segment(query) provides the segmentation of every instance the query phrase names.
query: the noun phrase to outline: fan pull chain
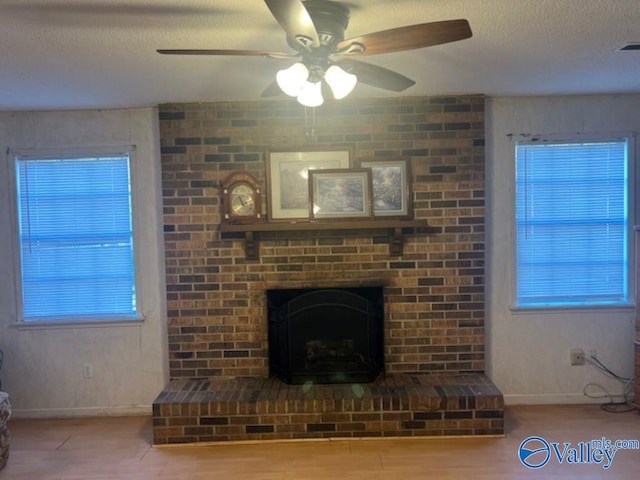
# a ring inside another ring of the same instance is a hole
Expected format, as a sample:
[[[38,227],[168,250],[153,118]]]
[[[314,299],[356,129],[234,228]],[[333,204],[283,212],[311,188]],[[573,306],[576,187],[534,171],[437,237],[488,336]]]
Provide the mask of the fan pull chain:
[[[304,107],[305,117],[305,129],[306,127],[305,136],[308,138],[312,138],[316,136],[315,129],[315,107]],[[311,110],[311,119],[309,119],[309,110]]]

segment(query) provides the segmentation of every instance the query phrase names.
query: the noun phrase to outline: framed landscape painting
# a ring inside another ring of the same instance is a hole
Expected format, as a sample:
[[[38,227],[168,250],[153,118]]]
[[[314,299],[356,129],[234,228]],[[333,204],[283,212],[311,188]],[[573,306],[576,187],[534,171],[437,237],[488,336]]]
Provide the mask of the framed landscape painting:
[[[348,150],[334,149],[308,151],[304,150],[276,151],[269,152],[267,156],[267,179],[268,193],[267,212],[269,221],[296,221],[309,219],[309,171],[316,170],[349,168],[351,164],[352,151]]]
[[[361,159],[356,162],[357,167],[371,169],[373,193],[373,211],[374,217],[390,217],[400,219],[412,219],[411,184],[410,159],[400,158],[402,159]]]
[[[309,215],[311,219],[366,219],[372,217],[372,208],[371,204],[372,196],[371,173],[370,169],[332,169],[328,170],[313,170],[309,172],[309,190],[310,198],[309,202],[310,208]]]

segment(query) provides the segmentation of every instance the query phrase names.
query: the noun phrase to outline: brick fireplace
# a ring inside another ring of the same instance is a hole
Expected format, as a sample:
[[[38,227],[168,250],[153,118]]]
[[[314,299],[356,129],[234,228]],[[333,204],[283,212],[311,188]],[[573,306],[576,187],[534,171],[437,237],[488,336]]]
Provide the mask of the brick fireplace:
[[[384,371],[387,378],[418,378],[424,374],[456,383],[467,374],[471,384],[490,384],[484,373],[484,98],[480,96],[440,96],[331,101],[316,111],[313,126],[303,108],[289,101],[161,105],[160,124],[163,185],[171,385],[159,396],[153,412],[177,413],[175,391],[216,391],[215,383],[269,378],[267,289],[348,288],[382,285],[384,289]],[[246,260],[244,235],[220,232],[221,206],[220,181],[233,171],[247,171],[264,183],[266,179],[266,151],[292,147],[309,149],[336,148],[352,149],[356,158],[410,158],[412,172],[413,218],[424,220],[429,228],[406,228],[402,256],[391,256],[387,238],[377,230],[261,232],[258,260]],[[499,392],[489,389],[491,418],[502,406]],[[178,436],[165,432],[157,436],[160,444],[179,440]],[[475,419],[474,409],[465,400],[463,417]],[[170,420],[155,419],[157,428],[170,428]],[[435,401],[451,397],[451,392]]]

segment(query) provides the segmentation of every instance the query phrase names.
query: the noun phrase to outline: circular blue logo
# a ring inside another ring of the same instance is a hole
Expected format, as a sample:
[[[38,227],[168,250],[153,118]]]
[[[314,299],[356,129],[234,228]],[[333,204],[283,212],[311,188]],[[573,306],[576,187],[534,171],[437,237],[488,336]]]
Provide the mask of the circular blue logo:
[[[551,449],[549,444],[544,438],[533,436],[525,439],[520,445],[518,450],[519,458],[522,464],[528,468],[533,469],[539,469],[547,464],[551,456]]]

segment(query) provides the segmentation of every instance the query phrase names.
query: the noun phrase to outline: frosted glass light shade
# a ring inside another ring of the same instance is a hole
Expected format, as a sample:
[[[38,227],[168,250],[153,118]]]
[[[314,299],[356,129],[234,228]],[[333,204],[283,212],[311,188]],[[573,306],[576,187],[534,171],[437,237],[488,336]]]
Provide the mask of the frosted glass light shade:
[[[298,102],[303,105],[309,107],[316,107],[322,105],[324,101],[321,91],[321,82],[305,82],[297,98]]]
[[[278,71],[276,75],[276,80],[278,85],[285,94],[296,98],[300,93],[309,75],[309,70],[303,63],[297,63],[288,68]]]
[[[335,99],[341,99],[345,97],[355,88],[357,81],[357,76],[349,73],[345,71],[337,65],[332,65],[326,70],[324,77],[325,80],[330,87],[333,93]]]

